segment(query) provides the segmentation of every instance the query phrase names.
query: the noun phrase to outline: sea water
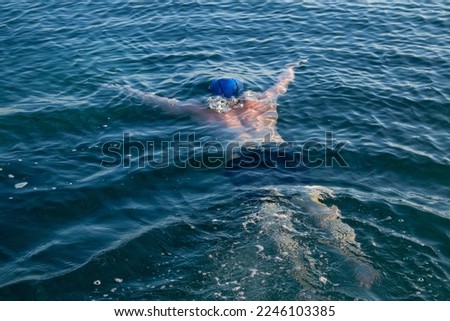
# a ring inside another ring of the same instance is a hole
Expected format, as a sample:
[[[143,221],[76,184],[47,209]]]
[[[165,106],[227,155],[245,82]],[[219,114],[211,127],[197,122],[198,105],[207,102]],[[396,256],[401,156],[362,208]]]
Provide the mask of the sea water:
[[[2,1],[0,8],[0,294],[1,300],[278,300],[319,299],[342,300],[448,300],[450,296],[450,203],[450,89],[450,6],[448,2],[390,1],[325,2],[307,1],[206,1],[62,2]],[[341,143],[339,153],[347,166],[337,162],[293,172],[280,170],[228,171],[222,166],[184,166],[188,158],[206,151],[189,146],[177,155],[171,148],[173,140],[206,142],[226,143],[229,139],[216,124],[199,123],[186,114],[171,114],[113,87],[122,86],[177,99],[207,101],[209,81],[219,77],[241,78],[249,90],[260,92],[274,84],[285,65],[307,56],[308,64],[296,69],[296,79],[278,102],[278,132],[287,141],[300,146],[313,140],[319,154]],[[342,226],[354,232],[356,251],[343,251],[334,236],[316,221],[308,186],[321,186],[321,206],[340,211]],[[333,140],[330,146],[325,145],[331,133]]]

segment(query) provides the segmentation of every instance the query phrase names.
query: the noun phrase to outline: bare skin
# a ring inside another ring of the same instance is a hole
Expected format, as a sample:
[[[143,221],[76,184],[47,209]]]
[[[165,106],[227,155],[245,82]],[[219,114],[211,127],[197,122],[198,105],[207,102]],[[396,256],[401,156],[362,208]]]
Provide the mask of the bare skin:
[[[122,89],[142,99],[145,103],[157,106],[167,112],[177,114],[190,114],[201,119],[202,122],[221,122],[224,128],[227,128],[237,133],[236,141],[243,143],[250,141],[255,143],[266,142],[269,136],[271,142],[283,142],[283,138],[277,133],[276,125],[278,117],[277,108],[277,101],[278,97],[286,93],[289,83],[294,80],[294,68],[300,65],[300,63],[286,65],[286,68],[280,75],[277,83],[262,93],[247,91],[242,94],[239,99],[243,104],[243,108],[237,108],[225,113],[218,113],[217,111],[210,109],[203,103],[196,101],[181,101],[177,99],[164,97],[134,89],[129,86],[110,86],[117,88]]]

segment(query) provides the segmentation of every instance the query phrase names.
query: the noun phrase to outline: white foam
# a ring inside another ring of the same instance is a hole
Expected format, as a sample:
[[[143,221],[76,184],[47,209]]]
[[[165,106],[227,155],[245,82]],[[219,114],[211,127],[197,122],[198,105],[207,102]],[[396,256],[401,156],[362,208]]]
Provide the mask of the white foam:
[[[264,249],[264,247],[260,245],[255,245],[258,250],[256,253],[259,253],[263,251]]]
[[[27,184],[28,186],[28,182],[21,182],[16,184],[15,183],[15,188],[18,189],[20,189],[26,186]]]
[[[8,178],[12,178],[11,179],[15,177],[13,174],[8,174]]]
[[[257,276],[258,270],[253,268],[254,269],[249,269],[249,270],[251,273],[250,277],[254,278],[255,276],[256,274]]]

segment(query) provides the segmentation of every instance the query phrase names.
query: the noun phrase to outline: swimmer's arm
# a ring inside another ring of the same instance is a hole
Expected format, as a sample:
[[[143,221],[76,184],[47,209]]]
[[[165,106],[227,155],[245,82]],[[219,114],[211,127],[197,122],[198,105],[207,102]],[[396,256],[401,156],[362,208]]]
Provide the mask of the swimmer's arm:
[[[143,96],[141,96],[144,102],[151,105],[159,108],[169,113],[175,114],[198,113],[201,108],[201,103],[194,101],[181,101],[177,99],[173,98],[168,98],[159,96],[155,94],[147,94],[147,93]]]
[[[293,81],[295,77],[294,68],[302,65],[307,62],[307,58],[299,61],[298,62],[286,65],[286,69],[283,71],[279,77],[278,82],[263,93],[263,98],[268,99],[276,99],[277,97],[286,93],[289,83]]]
[[[177,99],[171,98],[162,97],[152,93],[147,93],[129,86],[123,86],[113,85],[109,87],[119,88],[136,97],[139,97],[145,103],[159,108],[170,113],[180,114],[187,113],[198,113],[199,109],[201,109],[201,104],[197,102],[190,101],[184,102]]]

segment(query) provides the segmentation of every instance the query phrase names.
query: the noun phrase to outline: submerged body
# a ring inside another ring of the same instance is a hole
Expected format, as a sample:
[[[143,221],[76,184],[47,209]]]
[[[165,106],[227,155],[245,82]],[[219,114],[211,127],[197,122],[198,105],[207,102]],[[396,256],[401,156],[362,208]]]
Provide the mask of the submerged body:
[[[317,274],[313,258],[309,255],[310,251],[307,245],[297,240],[302,237],[302,231],[297,231],[294,227],[293,221],[300,217],[299,211],[293,210],[292,206],[296,206],[307,214],[307,224],[310,228],[315,226],[325,232],[320,241],[330,247],[335,249],[342,255],[350,260],[354,275],[359,284],[367,288],[371,287],[378,273],[371,267],[356,238],[355,231],[349,225],[342,221],[341,211],[334,205],[329,207],[321,202],[333,195],[330,189],[319,186],[305,186],[303,191],[296,190],[296,195],[292,196],[285,195],[282,190],[276,187],[270,187],[266,189],[267,195],[261,199],[259,210],[255,212],[253,216],[263,234],[269,235],[277,245],[280,255],[290,260],[293,266],[292,273],[293,277],[306,289],[316,287],[320,282],[324,283],[326,279],[324,275]],[[281,205],[276,198],[289,199],[290,207]]]
[[[334,206],[326,206],[322,201],[333,202],[330,189],[324,187],[296,185],[291,186],[269,185],[255,189],[251,185],[239,190],[236,200],[241,206],[236,209],[229,209],[233,214],[229,220],[225,219],[222,224],[236,224],[238,236],[229,236],[219,250],[208,253],[216,272],[212,276],[217,284],[217,298],[223,299],[280,300],[292,299],[303,300],[326,300],[330,298],[330,293],[343,294],[353,290],[360,293],[370,288],[377,279],[378,273],[371,265],[368,258],[363,252],[360,245],[355,239],[355,232],[351,226],[343,221],[339,210]],[[272,296],[272,292],[264,289],[275,287],[281,296]],[[296,296],[283,297],[283,293],[291,293],[296,291]]]

